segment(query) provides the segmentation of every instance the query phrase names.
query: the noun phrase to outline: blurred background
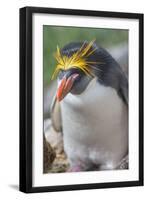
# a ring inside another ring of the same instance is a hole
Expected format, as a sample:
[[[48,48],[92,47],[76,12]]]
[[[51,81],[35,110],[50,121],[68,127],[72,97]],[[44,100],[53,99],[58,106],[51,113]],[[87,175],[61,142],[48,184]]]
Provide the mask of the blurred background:
[[[44,88],[44,131],[45,135],[44,140],[44,173],[48,173],[55,172],[53,173],[66,172],[69,166],[68,161],[64,152],[63,146],[63,142],[62,133],[54,130],[52,124],[50,109],[51,104],[54,96],[56,92],[56,86],[57,88],[56,80],[50,80],[57,64],[54,57],[54,53],[56,52],[57,44],[61,49],[65,45],[71,42],[85,41],[85,40],[89,42],[95,39],[97,44],[102,47],[106,49],[116,60],[120,65],[127,76],[128,74],[128,31],[126,30],[94,28],[88,28],[66,27],[48,26],[44,25],[43,28],[43,78],[44,84],[43,82]],[[60,126],[61,124],[60,117],[59,116],[54,119]]]

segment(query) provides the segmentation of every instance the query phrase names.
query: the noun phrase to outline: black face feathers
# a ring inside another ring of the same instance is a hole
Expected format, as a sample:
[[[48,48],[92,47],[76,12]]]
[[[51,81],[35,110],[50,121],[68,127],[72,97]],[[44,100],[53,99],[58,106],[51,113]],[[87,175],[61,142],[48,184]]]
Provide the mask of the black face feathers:
[[[126,104],[127,104],[128,100],[128,81],[124,73],[119,65],[111,55],[104,49],[99,46],[95,43],[93,43],[90,50],[92,53],[88,56],[86,57],[86,61],[90,63],[90,69],[94,75],[98,78],[97,80],[102,84],[113,88],[117,91],[119,95]],[[61,50],[61,54],[64,56],[70,57],[78,51],[84,43],[87,44],[87,42],[73,42],[64,46]],[[77,89],[75,89],[75,93],[81,93],[86,87],[92,78],[93,77],[87,78],[87,74],[84,74],[79,70],[81,77],[79,80],[79,84],[78,82],[74,85],[73,91],[77,84]],[[65,72],[60,72],[62,73],[58,73],[60,78],[61,74]],[[72,69],[68,69],[71,70],[72,72]]]

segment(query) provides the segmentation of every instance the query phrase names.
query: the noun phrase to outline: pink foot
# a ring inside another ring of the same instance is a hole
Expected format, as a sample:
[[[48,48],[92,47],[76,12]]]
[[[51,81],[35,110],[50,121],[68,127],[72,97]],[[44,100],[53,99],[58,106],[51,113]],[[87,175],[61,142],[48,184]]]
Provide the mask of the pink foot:
[[[73,166],[75,167],[70,167],[68,170],[68,172],[78,172],[82,171],[82,170],[80,166]]]

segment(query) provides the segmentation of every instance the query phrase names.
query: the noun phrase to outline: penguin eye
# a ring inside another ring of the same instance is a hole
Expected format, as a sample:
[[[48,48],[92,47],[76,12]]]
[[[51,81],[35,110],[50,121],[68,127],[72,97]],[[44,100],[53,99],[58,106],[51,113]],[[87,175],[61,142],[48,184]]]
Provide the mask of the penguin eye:
[[[61,69],[60,70],[58,76],[58,77],[60,80],[64,77],[65,71]]]

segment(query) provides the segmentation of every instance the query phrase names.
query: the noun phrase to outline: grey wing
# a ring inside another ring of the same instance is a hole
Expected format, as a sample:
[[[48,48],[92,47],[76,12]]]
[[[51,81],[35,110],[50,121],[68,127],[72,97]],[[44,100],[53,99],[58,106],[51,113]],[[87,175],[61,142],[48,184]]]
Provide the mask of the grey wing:
[[[111,54],[116,60],[119,64],[122,72],[121,71],[120,86],[118,89],[118,92],[120,96],[123,100],[125,103],[126,104],[128,105],[128,45],[125,43],[122,44],[117,46],[110,49],[109,50]]]
[[[62,126],[61,111],[60,104],[57,100],[55,95],[54,98],[53,98],[50,110],[52,125],[55,130],[55,131],[60,132],[62,132]]]
[[[120,81],[120,85],[118,91],[119,96],[120,96],[126,105],[128,105],[128,79],[125,75],[124,73],[122,77],[121,75]]]

